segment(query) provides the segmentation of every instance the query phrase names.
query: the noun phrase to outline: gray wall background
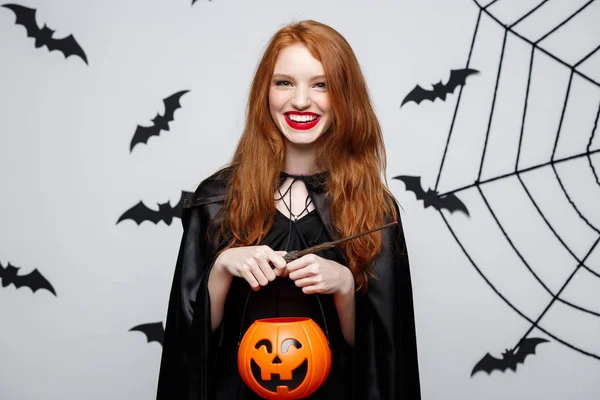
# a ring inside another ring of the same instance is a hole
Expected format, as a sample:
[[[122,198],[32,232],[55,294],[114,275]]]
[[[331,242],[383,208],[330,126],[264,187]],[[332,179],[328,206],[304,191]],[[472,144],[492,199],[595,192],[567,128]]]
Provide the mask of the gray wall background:
[[[138,324],[163,321],[181,232],[180,219],[171,224],[127,221],[115,224],[120,214],[141,200],[155,210],[158,203],[178,203],[182,190],[189,191],[229,159],[242,129],[247,92],[258,58],[271,35],[281,26],[294,20],[315,19],[333,26],[349,40],[359,58],[386,136],[389,184],[402,204],[414,285],[423,398],[430,399],[600,399],[600,249],[595,248],[580,265],[600,235],[600,133],[596,123],[600,102],[600,3],[580,0],[500,0],[486,8],[472,0],[370,1],[199,0],[192,6],[188,0],[55,1],[29,0],[19,4],[37,9],[37,21],[56,30],[56,38],[72,34],[85,50],[90,66],[77,58],[35,47],[9,9],[0,7],[0,106],[3,127],[0,136],[0,265],[17,265],[23,275],[37,268],[52,284],[58,295],[12,286],[0,287],[0,399],[152,399],[155,393],[161,346],[128,329]],[[515,371],[470,374],[474,366],[487,352],[499,358],[503,350],[514,347],[525,335],[547,339]],[[423,186],[444,193],[481,182],[456,193],[471,215],[427,208],[394,176],[421,175]],[[447,82],[451,69],[462,69],[468,65],[480,71],[442,101],[400,104],[417,83],[428,89],[433,82]],[[162,98],[187,89],[168,131],[129,151],[129,143],[137,125],[150,125],[153,117],[164,112]],[[584,9],[547,37],[543,37],[585,5]],[[517,22],[507,35],[503,53],[504,27]],[[532,43],[537,42],[529,76]]]

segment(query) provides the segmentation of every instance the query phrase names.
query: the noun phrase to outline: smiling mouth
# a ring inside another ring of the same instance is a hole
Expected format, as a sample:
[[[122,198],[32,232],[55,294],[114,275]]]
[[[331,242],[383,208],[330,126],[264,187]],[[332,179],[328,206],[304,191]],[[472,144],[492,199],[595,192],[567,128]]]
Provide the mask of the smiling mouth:
[[[299,130],[307,130],[312,128],[317,125],[321,118],[319,115],[314,114],[308,115],[304,115],[292,114],[293,116],[287,113],[283,115],[288,125],[294,129]]]
[[[304,360],[301,365],[292,371],[292,380],[281,380],[279,374],[271,374],[271,380],[263,380],[261,377],[261,369],[253,359],[251,359],[251,371],[254,378],[260,385],[260,386],[269,391],[274,393],[278,393],[277,386],[285,386],[290,392],[298,387],[306,378],[308,367],[308,360]]]

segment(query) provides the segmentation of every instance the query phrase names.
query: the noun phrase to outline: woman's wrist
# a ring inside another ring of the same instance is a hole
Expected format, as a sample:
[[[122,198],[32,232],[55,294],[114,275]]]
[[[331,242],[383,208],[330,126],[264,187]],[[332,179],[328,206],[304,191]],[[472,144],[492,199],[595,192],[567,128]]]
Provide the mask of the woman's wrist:
[[[220,257],[218,257],[215,261],[215,262],[212,269],[211,274],[212,275],[220,281],[224,280],[229,281],[231,281],[233,277],[230,272],[229,272],[225,266],[225,265],[220,262]]]
[[[355,287],[354,277],[351,271],[347,267],[342,266],[342,270],[341,277],[342,277],[340,286],[335,294],[335,295],[344,297],[349,295],[353,295]]]

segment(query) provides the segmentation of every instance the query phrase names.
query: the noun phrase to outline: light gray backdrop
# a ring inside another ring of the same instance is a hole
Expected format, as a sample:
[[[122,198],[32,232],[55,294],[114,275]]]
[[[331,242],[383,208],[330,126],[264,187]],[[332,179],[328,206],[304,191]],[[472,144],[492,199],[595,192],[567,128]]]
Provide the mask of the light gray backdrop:
[[[428,400],[499,399],[592,400],[600,397],[600,248],[591,249],[600,235],[600,134],[597,122],[600,99],[600,1],[570,0],[500,0],[488,7],[471,0],[286,1],[266,0],[177,0],[49,1],[29,0],[18,4],[37,9],[37,23],[47,23],[59,38],[72,33],[89,61],[36,47],[10,9],[0,6],[0,104],[2,127],[0,138],[0,265],[17,265],[22,276],[37,268],[57,292],[0,286],[0,398],[5,399],[153,399],[162,345],[147,341],[143,333],[129,330],[136,325],[163,321],[182,228],[178,218],[172,224],[116,220],[139,201],[156,210],[158,203],[178,203],[182,190],[193,191],[197,183],[229,160],[242,129],[247,92],[258,58],[271,35],[286,22],[314,18],[339,30],[352,45],[363,68],[386,136],[389,184],[402,204],[414,285],[423,398]],[[470,373],[486,352],[498,358],[525,337],[547,339],[514,370]],[[157,113],[164,114],[163,98],[187,89],[167,131],[128,151],[136,125],[150,126]],[[423,188],[455,193],[470,214],[425,206],[397,175],[421,176]],[[430,91],[432,83],[447,82],[452,70],[468,67],[478,70],[443,100],[400,103],[417,84]]]

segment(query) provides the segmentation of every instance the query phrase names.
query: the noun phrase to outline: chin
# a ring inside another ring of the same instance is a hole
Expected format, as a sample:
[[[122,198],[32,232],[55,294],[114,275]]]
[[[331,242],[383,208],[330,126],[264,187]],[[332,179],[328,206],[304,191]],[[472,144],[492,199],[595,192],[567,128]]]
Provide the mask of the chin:
[[[324,133],[322,129],[315,132],[300,131],[296,131],[286,126],[283,127],[280,127],[280,130],[284,139],[291,144],[297,146],[308,146],[313,145],[318,142],[321,137]]]

